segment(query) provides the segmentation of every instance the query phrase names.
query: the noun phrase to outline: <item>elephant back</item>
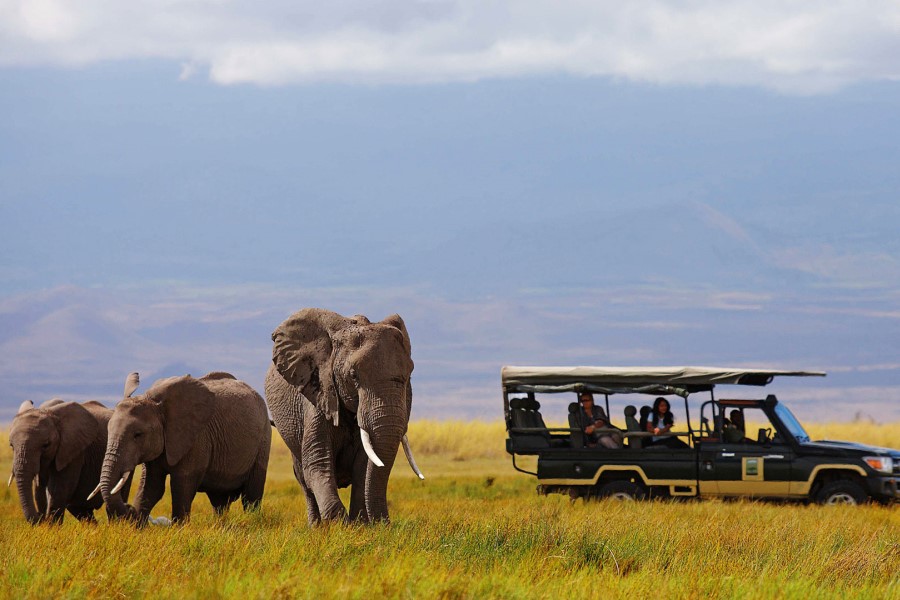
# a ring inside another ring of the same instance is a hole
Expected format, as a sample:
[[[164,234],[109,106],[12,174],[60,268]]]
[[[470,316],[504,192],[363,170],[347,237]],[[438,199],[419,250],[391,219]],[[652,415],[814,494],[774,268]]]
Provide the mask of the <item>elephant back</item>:
[[[212,441],[212,448],[217,449],[211,457],[211,466],[213,470],[221,473],[230,472],[244,472],[251,467],[260,449],[271,445],[271,426],[264,400],[254,389],[244,382],[231,377],[206,380],[202,381],[216,397],[215,410],[206,430]]]

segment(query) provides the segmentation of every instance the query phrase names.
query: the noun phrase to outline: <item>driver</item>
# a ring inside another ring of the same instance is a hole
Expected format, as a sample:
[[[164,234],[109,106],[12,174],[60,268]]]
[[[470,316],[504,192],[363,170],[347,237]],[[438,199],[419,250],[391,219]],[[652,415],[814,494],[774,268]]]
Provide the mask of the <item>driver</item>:
[[[604,410],[600,407],[595,405],[593,395],[588,392],[582,392],[579,397],[581,407],[577,414],[579,424],[589,442],[589,446],[601,445],[606,448],[615,449],[622,447],[622,436],[618,431],[602,432],[597,430],[611,428]]]

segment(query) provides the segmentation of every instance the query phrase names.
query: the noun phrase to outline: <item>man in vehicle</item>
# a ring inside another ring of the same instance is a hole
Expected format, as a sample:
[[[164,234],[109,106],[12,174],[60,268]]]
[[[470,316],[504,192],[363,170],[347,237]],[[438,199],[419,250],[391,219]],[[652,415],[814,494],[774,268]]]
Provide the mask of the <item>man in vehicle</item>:
[[[595,405],[593,395],[588,392],[583,392],[579,395],[580,409],[577,413],[577,426],[582,429],[589,446],[600,445],[607,448],[614,449],[622,447],[622,435],[617,431],[600,431],[611,427],[604,410],[600,407]]]

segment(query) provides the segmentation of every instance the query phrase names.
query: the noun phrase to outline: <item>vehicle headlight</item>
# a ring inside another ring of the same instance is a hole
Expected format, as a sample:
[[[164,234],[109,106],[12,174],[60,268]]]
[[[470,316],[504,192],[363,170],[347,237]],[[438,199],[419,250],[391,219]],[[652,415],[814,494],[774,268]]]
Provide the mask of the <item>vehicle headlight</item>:
[[[874,470],[885,473],[892,473],[893,469],[893,461],[891,457],[877,456],[863,457],[864,462]]]

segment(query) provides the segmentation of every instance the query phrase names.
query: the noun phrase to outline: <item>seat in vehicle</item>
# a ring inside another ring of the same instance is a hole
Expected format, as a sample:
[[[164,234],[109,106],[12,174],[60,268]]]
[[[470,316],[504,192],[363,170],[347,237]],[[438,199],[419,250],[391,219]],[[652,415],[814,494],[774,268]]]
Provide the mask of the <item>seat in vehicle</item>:
[[[514,398],[509,401],[510,411],[510,426],[509,430],[510,438],[517,449],[534,449],[547,448],[551,446],[551,436],[539,411],[540,403],[530,398]]]
[[[624,410],[626,427],[626,431],[629,433],[641,432],[640,424],[635,417],[637,411],[636,407],[632,405],[627,405]],[[628,437],[628,448],[643,448],[644,444],[644,439],[639,437]]]
[[[570,435],[570,446],[573,448],[584,448],[586,444],[585,436],[580,424],[578,413],[581,408],[579,402],[571,402],[568,407],[569,414],[568,419],[569,426],[571,430]]]

